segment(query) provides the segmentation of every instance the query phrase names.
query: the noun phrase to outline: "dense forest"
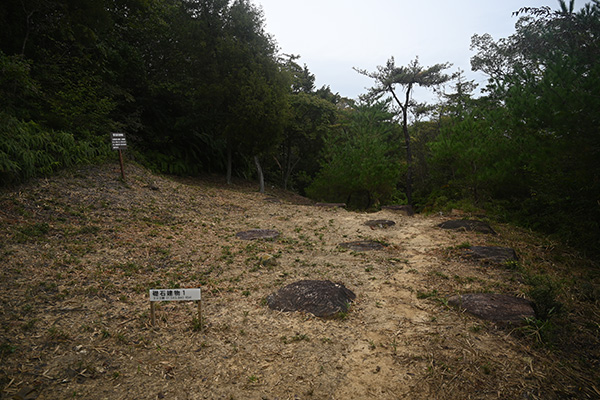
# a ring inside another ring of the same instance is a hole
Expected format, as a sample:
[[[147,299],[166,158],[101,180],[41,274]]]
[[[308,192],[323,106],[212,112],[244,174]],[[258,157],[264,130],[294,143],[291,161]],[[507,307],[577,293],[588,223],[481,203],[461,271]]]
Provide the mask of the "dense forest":
[[[594,0],[578,10],[561,0],[556,10],[549,7],[516,9],[519,19],[511,36],[495,40],[488,34],[473,35],[471,67],[488,75],[488,84],[476,95],[476,85],[443,63],[426,68],[416,59],[398,67],[393,57],[373,72],[356,70],[374,79],[372,89],[358,99],[343,98],[328,87],[315,88],[315,75],[292,54],[282,54],[274,38],[266,30],[262,10],[248,0],[3,0],[0,10],[0,176],[0,185],[8,186],[70,166],[110,158],[109,132],[126,132],[129,144],[128,156],[158,172],[187,175],[214,173],[247,178],[265,177],[268,183],[297,191],[319,200],[347,202],[351,207],[368,209],[391,203],[406,203],[423,212],[455,208],[483,210],[502,221],[513,222],[557,236],[591,256],[599,256],[600,228],[600,0]],[[412,90],[418,85],[438,92],[438,104],[419,104],[412,99]]]

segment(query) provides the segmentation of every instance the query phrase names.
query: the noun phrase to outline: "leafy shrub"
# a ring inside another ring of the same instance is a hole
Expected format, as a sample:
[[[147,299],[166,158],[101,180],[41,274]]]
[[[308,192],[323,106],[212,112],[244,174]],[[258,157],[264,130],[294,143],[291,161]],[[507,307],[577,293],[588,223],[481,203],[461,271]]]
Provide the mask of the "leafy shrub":
[[[402,194],[396,193],[396,186],[401,174],[401,168],[397,151],[392,137],[395,127],[389,119],[389,115],[382,108],[382,104],[359,106],[352,116],[349,125],[338,131],[333,131],[325,140],[325,157],[321,164],[322,168],[306,191],[310,197],[320,200],[340,202],[348,202],[357,197],[362,199],[358,204],[365,208],[381,202],[389,201],[393,198],[403,198]]]
[[[532,287],[528,293],[529,296],[534,302],[537,319],[544,321],[549,319],[554,315],[558,314],[562,310],[563,304],[558,299],[560,286],[547,275],[534,275],[528,278],[529,283]]]
[[[12,184],[24,181],[33,177],[47,175],[63,168],[90,162],[100,155],[108,153],[108,146],[101,143],[94,143],[86,141],[76,141],[73,135],[65,132],[48,130],[43,128],[35,122],[24,122],[4,113],[0,113],[0,185]]]

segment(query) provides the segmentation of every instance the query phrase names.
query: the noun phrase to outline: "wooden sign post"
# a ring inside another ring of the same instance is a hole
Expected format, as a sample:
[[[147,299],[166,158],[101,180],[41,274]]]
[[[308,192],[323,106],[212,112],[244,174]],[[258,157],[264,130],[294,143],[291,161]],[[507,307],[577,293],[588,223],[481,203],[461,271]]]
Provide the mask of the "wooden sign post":
[[[184,289],[150,289],[151,321],[152,326],[156,325],[155,316],[155,302],[160,301],[197,301],[198,311],[198,319],[201,331],[203,323],[202,318],[202,312],[201,289],[197,288],[191,289],[188,288]]]
[[[121,170],[121,176],[124,181],[125,179],[124,168],[123,161],[122,150],[126,149],[127,145],[126,138],[124,133],[111,133],[111,138],[112,150],[118,150]]]

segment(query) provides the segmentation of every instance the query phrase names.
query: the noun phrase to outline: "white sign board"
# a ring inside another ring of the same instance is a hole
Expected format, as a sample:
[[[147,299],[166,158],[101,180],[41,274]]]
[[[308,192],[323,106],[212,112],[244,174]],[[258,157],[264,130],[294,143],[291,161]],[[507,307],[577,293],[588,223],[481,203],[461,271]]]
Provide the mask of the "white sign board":
[[[126,149],[127,145],[126,138],[124,133],[111,133],[111,138],[112,150],[117,150]]]
[[[191,289],[187,288],[185,289],[152,289],[149,291],[150,295],[150,302],[159,301],[197,301],[201,300],[201,289]]]

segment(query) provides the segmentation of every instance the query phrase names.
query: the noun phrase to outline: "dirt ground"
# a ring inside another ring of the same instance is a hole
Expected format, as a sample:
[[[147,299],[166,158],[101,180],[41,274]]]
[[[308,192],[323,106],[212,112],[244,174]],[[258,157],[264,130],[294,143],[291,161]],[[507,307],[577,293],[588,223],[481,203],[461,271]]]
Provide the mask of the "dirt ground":
[[[273,189],[265,196],[244,182],[228,187],[218,178],[174,180],[156,176],[137,166],[126,165],[126,182],[120,181],[119,167],[113,164],[84,168],[0,194],[0,319],[0,389],[4,399],[24,399],[518,399],[600,398],[598,373],[584,369],[593,361],[567,360],[547,347],[536,345],[535,330],[524,331],[499,327],[447,306],[448,296],[471,292],[496,292],[524,296],[527,288],[515,270],[468,261],[454,256],[460,245],[501,245],[515,248],[518,253],[526,250],[505,233],[507,228],[494,224],[499,236],[445,231],[435,226],[452,216],[442,215],[409,217],[391,210],[368,214],[314,206],[307,199]],[[268,309],[265,298],[281,287],[301,279],[326,279],[341,283],[358,295],[347,314],[327,321],[301,312],[285,313]],[[163,302],[157,303],[157,326],[150,326],[149,288],[202,288],[202,323],[195,302]],[[338,246],[342,242],[373,239],[385,245],[385,249],[358,253]],[[248,229],[275,229],[281,233],[277,239],[244,241],[234,235]],[[396,225],[385,229],[366,227],[365,222],[375,219],[395,220]]]

